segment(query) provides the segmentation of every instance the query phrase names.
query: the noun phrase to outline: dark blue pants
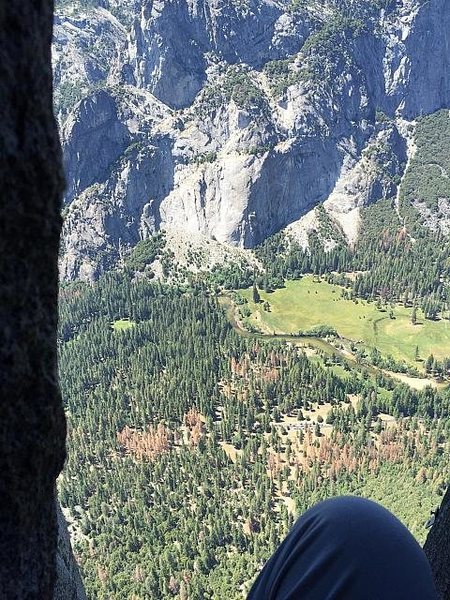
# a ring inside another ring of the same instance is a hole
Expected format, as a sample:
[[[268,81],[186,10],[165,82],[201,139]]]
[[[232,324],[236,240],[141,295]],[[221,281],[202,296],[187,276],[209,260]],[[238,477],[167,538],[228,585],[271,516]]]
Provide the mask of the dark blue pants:
[[[431,570],[424,552],[404,525],[388,511],[374,502],[356,497],[342,497],[325,501],[313,507],[300,517],[286,538],[264,567],[249,593],[248,600],[437,600]]]

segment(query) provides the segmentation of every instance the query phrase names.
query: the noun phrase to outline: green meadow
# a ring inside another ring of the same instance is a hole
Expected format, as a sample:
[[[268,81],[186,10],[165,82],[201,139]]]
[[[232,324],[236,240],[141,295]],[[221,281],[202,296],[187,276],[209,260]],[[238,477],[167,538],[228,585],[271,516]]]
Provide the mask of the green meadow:
[[[285,288],[269,293],[259,290],[261,303],[257,305],[253,302],[252,288],[241,292],[248,302],[251,313],[249,323],[265,332],[293,334],[314,328],[319,325],[325,325],[335,328],[340,336],[356,342],[363,342],[368,348],[377,347],[384,356],[391,355],[397,360],[404,360],[411,364],[415,364],[415,351],[418,346],[420,359],[425,359],[432,353],[438,360],[450,355],[450,322],[446,319],[435,321],[425,320],[420,310],[417,311],[417,322],[414,326],[411,322],[412,309],[399,304],[392,308],[394,319],[389,315],[391,307],[381,311],[374,302],[368,302],[360,299],[350,300],[342,298],[340,286],[332,285],[313,276],[306,276],[299,280],[286,282]],[[269,311],[264,310],[263,304],[266,300],[270,306]]]
[[[125,319],[120,319],[115,321],[111,324],[114,331],[125,331],[130,329],[134,327],[135,323],[126,317]]]

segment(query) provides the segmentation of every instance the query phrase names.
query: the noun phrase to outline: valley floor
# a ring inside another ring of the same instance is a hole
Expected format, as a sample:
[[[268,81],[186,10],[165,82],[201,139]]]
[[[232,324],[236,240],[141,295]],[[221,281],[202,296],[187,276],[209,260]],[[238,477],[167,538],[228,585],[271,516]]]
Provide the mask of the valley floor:
[[[450,355],[450,321],[444,319],[433,321],[424,319],[419,314],[415,325],[411,321],[412,309],[398,304],[381,308],[376,303],[358,299],[350,300],[343,297],[344,288],[332,284],[313,276],[305,276],[301,280],[287,281],[284,288],[269,293],[259,290],[261,301],[258,305],[253,302],[252,289],[245,290],[241,293],[251,313],[245,320],[247,324],[265,333],[270,332],[274,334],[294,334],[307,331],[319,326],[333,327],[343,342],[352,342],[368,349],[377,348],[383,356],[391,356],[397,361],[403,361],[408,365],[424,372],[422,362],[431,354],[440,359]],[[420,359],[416,361],[416,349]]]

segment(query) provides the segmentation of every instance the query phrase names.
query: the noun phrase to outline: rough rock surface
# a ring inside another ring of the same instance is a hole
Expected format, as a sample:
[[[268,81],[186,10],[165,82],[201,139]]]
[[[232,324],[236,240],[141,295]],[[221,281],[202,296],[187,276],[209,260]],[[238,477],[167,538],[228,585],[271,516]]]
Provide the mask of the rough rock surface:
[[[58,541],[57,554],[57,578],[54,593],[53,600],[86,600],[86,596],[78,567],[73,556],[69,534],[66,521],[62,512],[61,507],[57,504]]]
[[[450,488],[448,488],[442,502],[435,522],[427,538],[424,549],[432,568],[436,584],[437,590],[442,600],[447,600],[450,596],[450,574],[448,566],[450,561]]]
[[[57,91],[69,83],[64,71],[62,47],[75,61],[72,73],[86,74],[70,106],[60,113],[68,184],[62,271],[65,279],[96,277],[128,248],[160,228],[169,227],[207,235],[225,243],[250,248],[269,235],[289,225],[303,241],[313,220],[302,218],[321,201],[353,242],[357,234],[359,208],[381,198],[394,197],[407,160],[406,123],[450,104],[450,71],[449,67],[450,5],[446,0],[402,0],[385,3],[345,0],[300,2],[295,0],[136,0],[131,9],[123,0],[103,0],[87,12],[71,0],[58,13],[54,47]],[[85,48],[83,44],[91,34],[104,42]],[[98,75],[93,63],[103,65]],[[74,23],[84,32],[78,37]],[[116,32],[116,43],[112,43],[111,32]]]
[[[9,600],[52,600],[56,575],[57,519],[55,507],[55,482],[65,459],[65,421],[58,383],[56,338],[58,277],[57,262],[61,223],[60,208],[63,186],[59,140],[52,110],[50,45],[52,28],[52,1],[40,0],[30,3],[13,0],[0,6],[0,186],[2,197],[0,205],[0,361],[1,365],[0,386],[0,597]]]

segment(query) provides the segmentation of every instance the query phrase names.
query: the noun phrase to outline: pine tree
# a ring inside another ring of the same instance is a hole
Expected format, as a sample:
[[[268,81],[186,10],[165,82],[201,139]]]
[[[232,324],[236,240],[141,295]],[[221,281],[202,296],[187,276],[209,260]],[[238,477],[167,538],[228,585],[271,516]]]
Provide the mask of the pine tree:
[[[429,373],[433,370],[434,364],[434,357],[431,353],[426,360],[425,365],[426,372]]]
[[[253,286],[253,301],[255,304],[259,304],[261,300],[256,281],[254,281]]]

